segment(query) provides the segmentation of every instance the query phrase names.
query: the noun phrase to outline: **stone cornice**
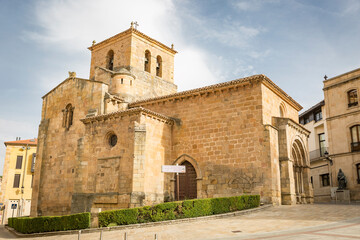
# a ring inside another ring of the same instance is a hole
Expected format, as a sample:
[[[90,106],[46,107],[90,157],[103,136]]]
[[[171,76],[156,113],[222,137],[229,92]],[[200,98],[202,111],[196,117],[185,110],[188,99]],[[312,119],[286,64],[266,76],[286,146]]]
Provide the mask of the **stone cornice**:
[[[360,151],[357,151],[353,152],[349,152],[337,153],[329,155],[329,157],[334,158],[345,156],[354,155],[360,155]]]
[[[132,77],[134,80],[136,77],[136,76],[126,69],[124,68],[122,68],[118,71],[116,71],[110,70],[100,66],[95,66],[95,69],[100,69],[106,72],[111,74],[111,76],[122,75],[126,75]]]
[[[91,46],[87,48],[92,51],[97,48],[103,46],[116,40],[127,35],[134,34],[135,34],[140,37],[145,39],[150,42],[160,47],[165,49],[173,54],[175,54],[178,52],[173,49],[160,42],[133,28],[130,27],[130,28],[122,32],[104,40]]]
[[[288,119],[287,125],[290,127],[294,128],[295,129],[299,132],[306,135],[306,137],[309,137],[311,132],[311,131],[308,130],[304,127],[298,123],[297,123],[291,119]]]
[[[264,124],[265,127],[269,127],[274,129],[274,130],[278,131],[280,130],[276,127],[270,124]]]
[[[352,77],[348,79],[346,79],[340,82],[338,82],[323,88],[323,91],[327,91],[327,90],[338,86],[341,85],[348,83],[355,80],[359,80],[360,79],[360,75],[358,75],[353,77]],[[330,80],[333,80],[337,78],[337,77],[333,78]],[[329,81],[328,79],[327,81]]]
[[[137,114],[141,114],[152,118],[158,120],[167,124],[172,125],[174,124],[174,120],[171,118],[166,116],[141,107],[135,107],[137,108],[132,108],[127,110],[114,112],[112,113],[95,116],[86,118],[79,120],[81,121],[85,124],[102,121],[110,119],[115,119],[122,116],[132,115]]]
[[[346,113],[334,116],[326,118],[326,121],[331,121],[335,119],[341,118],[347,116],[353,115],[360,114],[360,110],[355,110],[357,111],[353,111]]]
[[[225,89],[236,88],[243,85],[248,84],[252,84],[257,82],[261,82],[267,87],[279,96],[285,101],[292,106],[298,111],[302,109],[301,105],[294,100],[288,95],[279,87],[274,83],[266,76],[262,74],[258,74],[260,75],[255,75],[248,77],[235,80],[203,87],[191,90],[185,91],[163,96],[146,99],[137,101],[129,104],[130,107],[135,107],[143,105],[151,104],[157,102],[162,102],[169,101],[177,99],[182,99],[188,97],[197,96],[201,96],[213,92],[220,91]]]
[[[295,129],[302,134],[305,134],[308,138],[310,134],[312,132],[308,130],[300,124],[289,118],[277,117],[273,117],[273,118],[277,119],[281,119],[279,120],[280,122],[281,120],[283,124],[280,125],[286,125],[283,123],[287,123],[285,124],[290,127]],[[285,122],[283,122],[282,120],[285,120]]]
[[[55,87],[42,97],[43,100],[46,96],[47,96],[52,92],[54,91],[60,86],[69,80],[74,80],[74,79],[86,81],[97,83],[108,85],[109,84],[104,83],[99,81],[86,79],[80,78],[73,77],[75,78],[70,77],[66,79]]]
[[[323,81],[323,83],[332,81],[332,80],[348,75],[356,72],[360,70],[360,68],[358,68],[353,70],[352,70],[336,76]]]

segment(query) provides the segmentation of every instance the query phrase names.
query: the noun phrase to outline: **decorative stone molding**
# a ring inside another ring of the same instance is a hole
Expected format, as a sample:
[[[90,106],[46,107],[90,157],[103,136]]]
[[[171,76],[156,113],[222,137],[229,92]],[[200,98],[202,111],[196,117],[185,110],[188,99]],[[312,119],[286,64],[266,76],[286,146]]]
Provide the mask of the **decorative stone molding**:
[[[294,129],[301,134],[303,134],[307,137],[311,136],[310,135],[310,131],[308,130],[304,127],[298,123],[297,123],[291,119],[287,118],[276,117],[272,117],[277,120],[277,125],[283,125],[286,124],[286,126],[290,126],[289,127]],[[282,122],[280,123],[279,124],[279,119]],[[278,127],[280,126],[276,126]]]
[[[141,114],[145,116],[150,117],[152,118],[170,125],[173,125],[175,121],[171,118],[161,114],[152,111],[141,107],[136,107],[138,108],[134,108],[122,111],[119,111],[107,114],[100,115],[92,117],[85,118],[80,120],[81,121],[85,124],[96,122],[104,121],[110,119],[117,118],[123,116],[131,115],[136,114]]]
[[[110,70],[106,68],[99,66],[95,66],[95,69],[100,69],[106,72],[111,74],[112,77],[116,75],[125,75],[130,76],[135,79],[136,77],[135,75],[131,73],[132,72],[123,67],[118,70],[119,71],[111,70]]]

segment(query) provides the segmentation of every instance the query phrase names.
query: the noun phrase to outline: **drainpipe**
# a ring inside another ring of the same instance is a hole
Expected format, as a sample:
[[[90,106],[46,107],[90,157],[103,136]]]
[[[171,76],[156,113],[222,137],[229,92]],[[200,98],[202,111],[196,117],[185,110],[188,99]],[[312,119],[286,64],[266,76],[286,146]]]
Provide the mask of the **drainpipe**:
[[[27,155],[29,147],[28,148],[28,144],[27,143],[26,147],[24,166],[23,176],[22,180],[21,195],[21,200],[22,202],[20,210],[20,218],[22,215],[24,203],[23,195],[24,193],[24,182],[26,170]]]

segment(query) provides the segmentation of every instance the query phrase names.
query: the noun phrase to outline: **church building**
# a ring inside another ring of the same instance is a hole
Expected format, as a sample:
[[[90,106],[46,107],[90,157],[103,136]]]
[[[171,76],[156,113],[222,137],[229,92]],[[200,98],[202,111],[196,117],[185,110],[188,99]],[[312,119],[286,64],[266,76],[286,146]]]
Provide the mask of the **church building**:
[[[104,210],[135,207],[182,199],[206,198],[252,194],[260,194],[262,202],[276,204],[312,203],[313,199],[310,176],[307,138],[310,132],[298,123],[298,111],[303,108],[265,75],[257,75],[186,91],[178,92],[174,80],[174,58],[176,51],[132,27],[90,47],[91,54],[90,79],[77,78],[75,72],[70,72],[67,78],[43,97],[42,113],[38,136],[38,146],[31,209],[31,216],[62,215],[99,209]],[[176,188],[177,180],[175,173],[162,173],[162,165],[186,165],[186,173],[181,173],[179,179],[179,192]]]

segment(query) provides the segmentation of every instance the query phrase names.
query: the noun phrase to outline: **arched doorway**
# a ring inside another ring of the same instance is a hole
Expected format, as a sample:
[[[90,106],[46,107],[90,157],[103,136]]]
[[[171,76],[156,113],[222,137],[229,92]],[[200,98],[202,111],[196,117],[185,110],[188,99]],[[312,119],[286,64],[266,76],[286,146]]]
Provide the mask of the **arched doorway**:
[[[305,172],[306,164],[305,152],[303,147],[300,141],[299,140],[295,140],[292,147],[292,152],[293,166],[294,174],[295,188],[296,202],[299,203],[305,203],[305,188],[304,186],[307,181]]]
[[[179,176],[179,200],[189,199],[193,199],[197,198],[197,177],[195,169],[191,163],[187,161],[184,161],[181,165],[185,166],[186,168],[186,173],[180,173]],[[178,186],[177,182],[177,178],[175,175],[175,199],[178,199],[177,193],[178,195],[177,186]]]

